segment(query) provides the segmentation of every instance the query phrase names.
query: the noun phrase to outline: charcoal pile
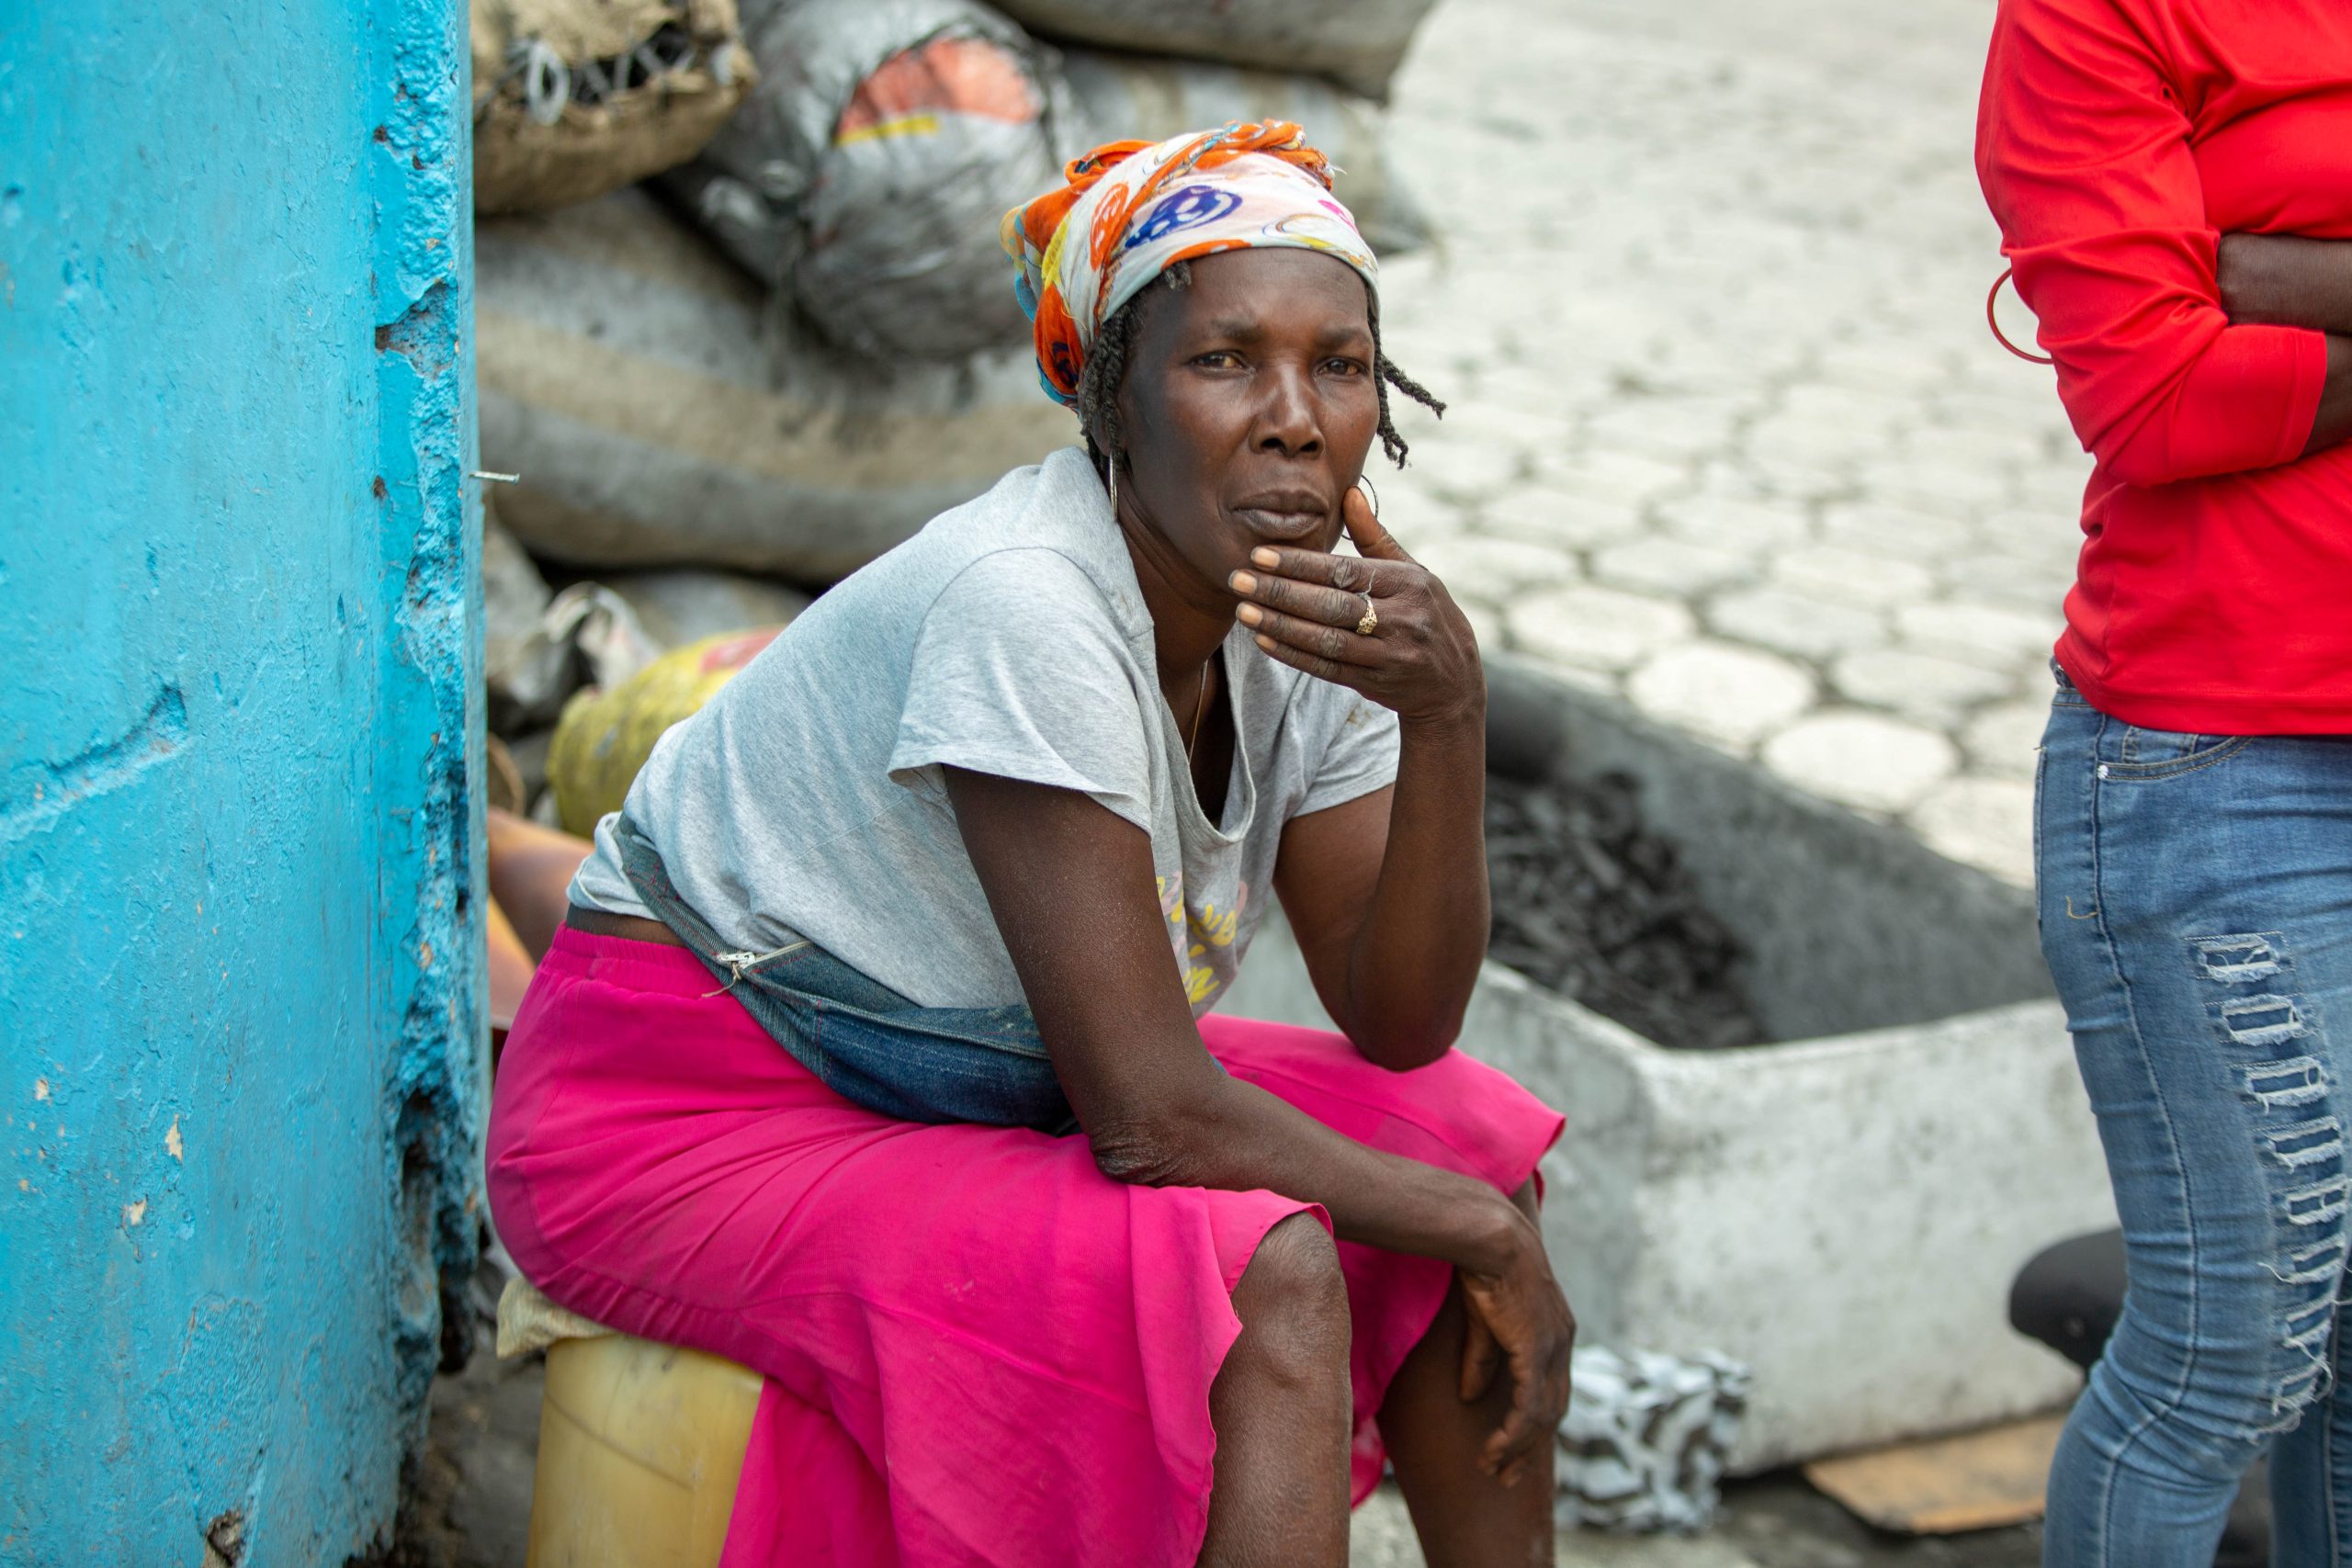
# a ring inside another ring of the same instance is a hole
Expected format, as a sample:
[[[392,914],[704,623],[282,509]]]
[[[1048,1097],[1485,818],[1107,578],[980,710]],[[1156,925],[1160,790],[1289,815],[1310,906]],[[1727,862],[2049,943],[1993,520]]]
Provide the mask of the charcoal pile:
[[[1553,780],[1536,786],[1491,776],[1487,782],[1486,832],[1494,910],[1490,956],[1663,1045],[1710,1048],[1756,1043],[1764,1036],[1732,974],[1743,953],[1736,938],[1704,906],[1673,844],[1643,828],[1635,783],[1624,774],[1609,774],[1591,781]]]

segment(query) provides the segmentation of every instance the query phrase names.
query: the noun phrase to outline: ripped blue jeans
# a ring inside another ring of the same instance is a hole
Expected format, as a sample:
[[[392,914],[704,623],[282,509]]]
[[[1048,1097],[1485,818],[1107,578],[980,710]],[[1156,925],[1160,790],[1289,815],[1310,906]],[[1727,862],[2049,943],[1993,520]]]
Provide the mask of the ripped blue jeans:
[[[2276,1509],[2274,1568],[2352,1568],[2352,1396],[2341,1373],[2349,1351],[2336,1327],[2346,1285],[2347,1176],[2345,1138],[2352,1104],[2352,737],[2218,737],[2143,729],[2103,716],[2062,679],[2043,745],[2037,786],[2036,853],[2042,946],[2070,1021],[2079,1067],[2097,1114],[2126,1240],[2130,1286],[2122,1316],[2067,1426],[2050,1480],[2046,1568],[2209,1568],[2239,1479],[2259,1454],[2270,1452]]]

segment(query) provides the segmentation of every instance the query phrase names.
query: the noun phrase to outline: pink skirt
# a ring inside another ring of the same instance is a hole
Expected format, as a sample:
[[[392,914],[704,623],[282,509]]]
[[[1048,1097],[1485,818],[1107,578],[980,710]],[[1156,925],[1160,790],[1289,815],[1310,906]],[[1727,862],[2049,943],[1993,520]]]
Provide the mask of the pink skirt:
[[[1083,1137],[893,1121],[842,1100],[792,1059],[682,950],[561,929],[520,1010],[501,1064],[490,1133],[489,1193],[500,1235],[525,1273],[557,1303],[629,1335],[705,1349],[758,1370],[767,1380],[729,1529],[724,1566],[1191,1565],[1204,1538],[1215,1448],[1208,1390],[1239,1326],[1228,1298],[1263,1235],[1286,1215],[1320,1209],[1272,1192],[1125,1186],[1100,1174]],[[1505,1076],[1456,1052],[1410,1074],[1383,1070],[1330,1032],[1211,1017],[1203,1041],[1227,1068],[1363,1144],[1515,1190],[1529,1179],[1563,1120]],[[1389,1380],[1436,1316],[1451,1280],[1444,1262],[1341,1243],[1353,1327],[1354,1493],[1359,1502],[1378,1482],[1384,1456],[1374,1420]]]

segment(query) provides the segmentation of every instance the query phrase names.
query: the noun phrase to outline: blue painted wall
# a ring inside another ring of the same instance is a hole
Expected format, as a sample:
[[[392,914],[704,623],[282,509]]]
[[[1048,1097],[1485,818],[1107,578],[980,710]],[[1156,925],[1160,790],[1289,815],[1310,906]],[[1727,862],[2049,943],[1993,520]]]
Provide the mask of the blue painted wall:
[[[442,1269],[471,1261],[481,1088],[479,813],[467,782],[480,742],[474,513],[464,7],[455,0],[0,0],[0,1563],[198,1564],[209,1529],[222,1557],[250,1564],[341,1563],[386,1541],[437,1355]]]

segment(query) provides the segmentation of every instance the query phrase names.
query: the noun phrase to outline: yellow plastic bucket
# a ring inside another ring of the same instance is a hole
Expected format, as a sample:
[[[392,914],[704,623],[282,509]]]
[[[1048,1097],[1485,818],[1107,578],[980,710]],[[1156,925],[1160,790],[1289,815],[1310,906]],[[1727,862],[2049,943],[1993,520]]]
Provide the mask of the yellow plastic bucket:
[[[548,1348],[526,1568],[714,1568],[719,1560],[762,1386],[758,1373],[708,1354],[615,1335],[558,1340]]]

